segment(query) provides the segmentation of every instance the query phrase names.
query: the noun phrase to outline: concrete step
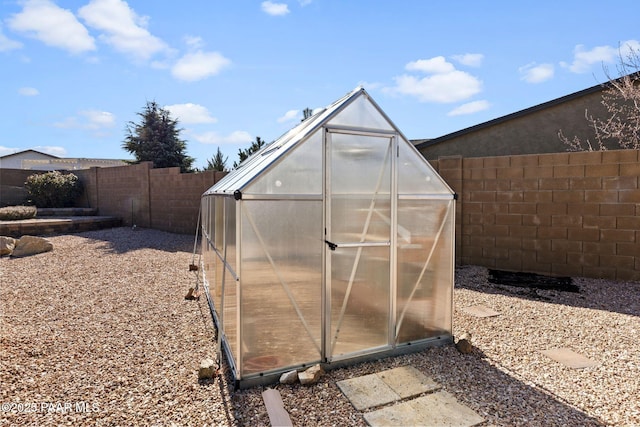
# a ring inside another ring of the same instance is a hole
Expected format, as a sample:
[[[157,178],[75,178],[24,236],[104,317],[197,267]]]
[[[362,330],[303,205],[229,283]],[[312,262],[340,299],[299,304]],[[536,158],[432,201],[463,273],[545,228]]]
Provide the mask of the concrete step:
[[[99,211],[95,208],[82,208],[73,207],[69,208],[38,208],[37,211],[36,217],[48,217],[55,216],[59,217],[80,216],[96,216]]]
[[[19,238],[24,235],[28,235],[43,236],[55,234],[68,234],[101,229],[118,227],[122,226],[122,219],[117,217],[105,216],[73,216],[71,217],[60,217],[38,218],[24,220],[10,221],[0,221],[0,236],[6,236],[15,238]]]

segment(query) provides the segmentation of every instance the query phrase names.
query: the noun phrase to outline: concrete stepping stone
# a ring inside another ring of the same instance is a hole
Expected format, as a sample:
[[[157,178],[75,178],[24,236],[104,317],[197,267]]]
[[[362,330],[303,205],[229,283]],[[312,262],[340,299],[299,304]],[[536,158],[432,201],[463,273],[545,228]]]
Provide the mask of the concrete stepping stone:
[[[485,422],[483,418],[470,408],[459,403],[454,396],[444,391],[439,391],[434,393],[364,414],[365,421],[372,427],[391,426],[450,426],[462,427],[473,426]]]
[[[593,361],[580,354],[575,352],[568,348],[552,348],[554,349],[542,350],[539,352],[557,362],[574,369],[582,369],[599,365],[599,362]]]
[[[492,317],[500,315],[500,313],[490,308],[483,305],[473,305],[475,306],[470,306],[462,308],[462,311],[472,316],[481,318]]]
[[[379,406],[403,399],[439,389],[440,385],[412,366],[405,366],[380,372],[337,382],[337,385],[358,411]]]
[[[377,374],[372,374],[337,382],[338,386],[355,408],[360,411],[366,409],[379,406],[393,402],[400,399],[399,395],[392,390]]]

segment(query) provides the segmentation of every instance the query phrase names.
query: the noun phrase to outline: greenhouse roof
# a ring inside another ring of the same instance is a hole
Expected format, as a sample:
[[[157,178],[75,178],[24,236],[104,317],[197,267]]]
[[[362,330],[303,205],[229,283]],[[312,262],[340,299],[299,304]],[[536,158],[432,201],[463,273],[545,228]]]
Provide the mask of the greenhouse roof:
[[[237,191],[241,191],[257,176],[296,145],[304,140],[356,99],[362,96],[366,97],[388,121],[384,126],[399,132],[369,96],[365,89],[359,86],[341,98],[300,123],[272,142],[264,146],[258,151],[253,154],[206,192],[205,194],[221,194],[232,195]]]

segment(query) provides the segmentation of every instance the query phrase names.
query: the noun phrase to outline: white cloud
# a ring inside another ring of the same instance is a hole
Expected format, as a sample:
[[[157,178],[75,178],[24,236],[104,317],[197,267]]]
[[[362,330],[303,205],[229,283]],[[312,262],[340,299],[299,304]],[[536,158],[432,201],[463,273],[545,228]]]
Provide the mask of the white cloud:
[[[588,72],[593,64],[602,63],[611,63],[617,54],[617,50],[610,46],[599,46],[587,51],[583,45],[577,45],[574,49],[574,61],[570,64],[562,63],[563,66],[568,67],[571,72],[578,73],[583,73]]]
[[[0,52],[7,52],[11,50],[18,49],[22,47],[22,43],[12,40],[6,37],[2,31],[2,27],[0,24]]]
[[[19,13],[12,15],[8,20],[8,25],[12,30],[26,35],[41,41],[47,45],[63,49],[73,54],[78,54],[96,49],[93,37],[91,37],[87,29],[79,22],[71,11],[59,7],[49,0],[27,0],[23,5],[23,10]]]
[[[169,52],[170,48],[160,39],[154,36],[147,30],[148,18],[139,16],[129,6],[127,2],[120,0],[91,0],[88,4],[79,9],[78,14],[89,26],[103,32],[100,38],[115,49],[140,60],[147,60],[154,55],[161,52]]]
[[[448,116],[454,116],[471,114],[488,109],[490,107],[490,103],[485,100],[478,100],[480,101],[475,101],[463,104],[447,113]]]
[[[85,128],[90,129],[96,129],[112,127],[115,125],[115,115],[109,112],[102,111],[96,110],[85,110],[78,113],[87,120]]]
[[[537,64],[534,62],[519,68],[519,71],[521,75],[521,80],[530,83],[540,83],[548,80],[554,77],[554,68],[553,64],[546,63],[544,64]]]
[[[0,146],[0,157],[1,157],[21,151],[21,149],[5,147],[4,146]]]
[[[299,116],[300,111],[298,110],[288,110],[284,115],[277,119],[277,123],[282,123],[294,120],[300,117]]]
[[[197,81],[217,74],[223,69],[230,65],[231,61],[217,52],[213,52],[195,51],[197,52],[188,53],[181,57],[172,68],[171,72],[174,77],[180,80],[189,81]]]
[[[37,147],[33,147],[33,150],[39,151],[45,153],[59,157],[64,157],[67,155],[67,151],[64,147],[56,146],[35,146]]]
[[[469,98],[481,91],[482,83],[478,78],[466,72],[458,70],[441,55],[430,59],[422,59],[406,64],[405,69],[409,71],[416,71],[430,74],[425,77],[407,74],[394,77],[395,86],[382,89],[384,93],[407,95],[415,97],[421,102],[451,103],[461,101]]]
[[[183,104],[176,104],[163,107],[170,112],[172,117],[177,119],[184,124],[193,124],[216,123],[217,119],[211,115],[207,108],[201,105],[190,103]]]
[[[384,86],[384,84],[379,82],[375,82],[359,81],[356,86],[360,86],[364,88],[369,91],[378,89]]]
[[[77,129],[97,131],[113,127],[115,124],[115,115],[109,112],[97,110],[83,110],[78,112],[78,116],[72,116],[68,117],[62,121],[53,123],[55,127],[65,129]]]
[[[253,139],[249,133],[245,131],[235,131],[230,134],[226,135],[221,135],[215,131],[212,131],[199,134],[193,134],[194,139],[199,142],[205,144],[226,145],[241,144],[245,144],[249,142],[253,141]]]
[[[197,36],[189,36],[189,35],[184,37],[184,41],[186,45],[193,49],[199,49],[203,47],[204,47],[204,43],[201,37]]]
[[[39,95],[39,91],[35,88],[31,87],[20,87],[18,91],[19,94],[25,96],[35,96]]]
[[[452,58],[460,63],[464,65],[473,67],[477,67],[481,66],[484,56],[483,54],[475,54],[467,53],[462,55],[454,55]]]
[[[289,13],[288,5],[284,3],[274,3],[270,1],[263,1],[261,4],[262,11],[270,15],[275,16],[281,16],[285,15]]]
[[[631,50],[640,51],[640,42],[636,40],[628,40],[623,42],[617,47],[608,46],[608,45],[595,47],[587,51],[584,45],[577,45],[574,49],[574,58],[572,63],[561,62],[562,66],[575,73],[584,73],[588,72],[593,64],[610,64],[619,61],[621,55],[625,60]]]
[[[449,73],[455,70],[455,68],[452,63],[447,62],[443,56],[439,56],[429,59],[422,59],[408,63],[404,68],[408,71],[420,71],[426,73],[432,74],[436,74]]]

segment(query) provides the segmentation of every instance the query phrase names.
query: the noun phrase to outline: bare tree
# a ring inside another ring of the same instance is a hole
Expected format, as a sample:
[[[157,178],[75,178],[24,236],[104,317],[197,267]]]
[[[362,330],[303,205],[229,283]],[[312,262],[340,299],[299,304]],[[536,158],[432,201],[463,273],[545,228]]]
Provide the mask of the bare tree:
[[[609,80],[602,94],[601,102],[608,114],[607,118],[595,117],[585,109],[585,115],[588,125],[594,132],[593,142],[586,137],[584,140],[575,135],[571,140],[563,134],[561,129],[558,134],[559,139],[568,146],[568,151],[599,151],[606,150],[608,146],[623,149],[640,149],[640,52],[630,48],[626,56],[620,53],[617,71],[623,77],[611,78],[609,71],[605,67],[605,74]]]

